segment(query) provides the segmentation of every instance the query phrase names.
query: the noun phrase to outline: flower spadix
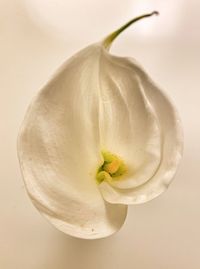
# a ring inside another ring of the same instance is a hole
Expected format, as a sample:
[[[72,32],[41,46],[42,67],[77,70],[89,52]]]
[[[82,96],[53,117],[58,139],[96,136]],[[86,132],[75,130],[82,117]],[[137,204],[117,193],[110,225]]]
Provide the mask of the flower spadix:
[[[167,97],[154,83],[140,66],[133,59],[118,57],[110,54],[109,49],[114,39],[126,28],[134,22],[158,13],[154,12],[135,18],[100,42],[93,44],[82,50],[65,62],[52,79],[42,89],[30,105],[21,129],[18,141],[18,153],[26,187],[31,199],[38,210],[55,226],[60,230],[72,236],[91,239],[109,236],[121,227],[126,217],[127,205],[147,202],[164,192],[174,176],[182,154],[182,131],[179,118],[174,107]]]

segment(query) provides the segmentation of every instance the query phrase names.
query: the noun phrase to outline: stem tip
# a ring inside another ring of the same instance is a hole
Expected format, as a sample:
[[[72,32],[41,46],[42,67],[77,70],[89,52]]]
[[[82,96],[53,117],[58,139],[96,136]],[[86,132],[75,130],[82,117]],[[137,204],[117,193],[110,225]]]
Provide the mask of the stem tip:
[[[148,13],[137,17],[131,20],[114,32],[112,33],[103,40],[103,45],[108,51],[114,39],[122,32],[132,24],[135,23],[135,22],[145,18],[150,17],[154,15],[159,15],[159,12],[157,11],[153,11],[152,13]]]

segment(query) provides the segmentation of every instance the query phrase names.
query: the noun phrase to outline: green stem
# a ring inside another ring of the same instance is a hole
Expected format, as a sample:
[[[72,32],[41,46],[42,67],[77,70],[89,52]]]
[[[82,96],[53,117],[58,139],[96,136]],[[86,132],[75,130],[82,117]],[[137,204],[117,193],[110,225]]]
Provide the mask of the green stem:
[[[109,49],[114,39],[122,32],[131,25],[137,21],[141,20],[141,19],[149,17],[153,15],[158,15],[160,14],[156,11],[154,11],[151,13],[145,14],[137,17],[131,20],[114,32],[112,33],[107,37],[103,40],[103,46],[107,49]]]

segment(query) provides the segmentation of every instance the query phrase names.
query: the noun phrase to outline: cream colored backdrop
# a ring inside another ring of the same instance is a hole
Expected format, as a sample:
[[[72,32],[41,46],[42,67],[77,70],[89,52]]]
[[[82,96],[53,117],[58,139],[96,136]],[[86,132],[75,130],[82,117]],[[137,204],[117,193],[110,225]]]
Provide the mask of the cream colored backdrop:
[[[0,0],[0,154],[0,269],[77,269],[81,268],[96,269],[200,269],[200,264],[200,80],[200,0],[195,0],[148,0],[123,0],[14,0]],[[160,16],[147,19],[130,28],[120,36],[113,46],[112,52],[119,55],[135,57],[143,66],[155,81],[165,89],[174,100],[182,118],[185,135],[185,146],[184,157],[175,180],[166,193],[160,197],[146,204],[130,207],[128,217],[124,226],[117,234],[108,238],[94,241],[79,240],[65,235],[58,231],[43,219],[30,202],[25,191],[16,154],[16,141],[17,133],[27,107],[32,98],[58,66],[68,57],[85,46],[100,39],[134,16],[155,9],[160,11]]]

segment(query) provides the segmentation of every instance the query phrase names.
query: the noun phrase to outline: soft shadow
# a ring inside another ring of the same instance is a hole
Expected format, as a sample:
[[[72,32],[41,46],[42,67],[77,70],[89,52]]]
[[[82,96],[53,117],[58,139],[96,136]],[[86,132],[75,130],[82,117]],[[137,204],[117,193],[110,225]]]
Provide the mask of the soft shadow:
[[[107,238],[94,240],[87,240],[74,238],[66,235],[56,230],[52,237],[52,248],[48,251],[45,262],[41,268],[55,269],[56,268],[62,269],[67,268],[79,269],[80,268],[94,269],[103,268],[103,257],[105,258],[110,255],[109,249],[111,249],[111,245],[113,247],[117,234]]]

